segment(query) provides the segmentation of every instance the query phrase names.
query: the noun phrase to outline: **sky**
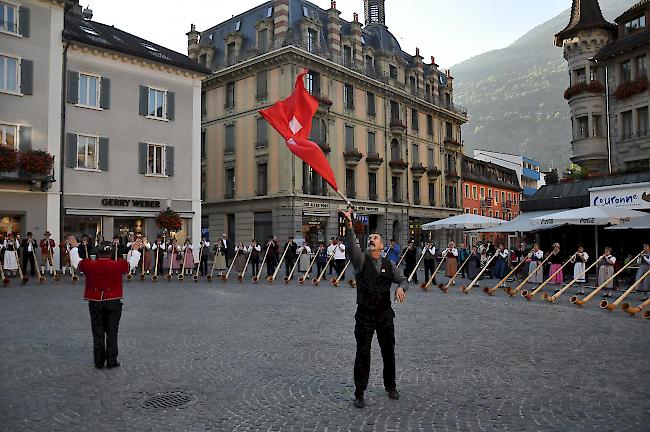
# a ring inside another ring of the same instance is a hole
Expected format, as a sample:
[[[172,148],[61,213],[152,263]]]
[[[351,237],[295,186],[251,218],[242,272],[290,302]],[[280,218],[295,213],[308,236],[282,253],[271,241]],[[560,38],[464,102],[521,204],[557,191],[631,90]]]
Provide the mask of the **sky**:
[[[449,67],[481,53],[507,46],[531,29],[571,7],[572,0],[386,0],[386,23],[389,29],[397,38],[404,51],[414,54],[417,46],[426,62],[434,54],[437,63],[443,67]],[[260,4],[265,0],[240,0],[234,1],[212,0],[89,0],[79,0],[83,6],[90,6],[94,13],[93,20],[110,25],[179,52],[187,54],[187,34],[193,22],[200,32]],[[337,7],[343,19],[352,20],[353,13],[357,12],[363,21],[363,0],[337,0]],[[329,8],[331,0],[310,0],[322,8]]]

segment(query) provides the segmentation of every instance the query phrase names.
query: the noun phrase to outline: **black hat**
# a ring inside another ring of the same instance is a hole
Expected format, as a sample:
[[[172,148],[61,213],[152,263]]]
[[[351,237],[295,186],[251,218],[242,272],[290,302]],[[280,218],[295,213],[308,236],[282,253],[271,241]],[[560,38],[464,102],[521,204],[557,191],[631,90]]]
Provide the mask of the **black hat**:
[[[105,241],[101,243],[99,247],[100,252],[106,252],[110,253],[112,250],[112,243],[110,242]]]

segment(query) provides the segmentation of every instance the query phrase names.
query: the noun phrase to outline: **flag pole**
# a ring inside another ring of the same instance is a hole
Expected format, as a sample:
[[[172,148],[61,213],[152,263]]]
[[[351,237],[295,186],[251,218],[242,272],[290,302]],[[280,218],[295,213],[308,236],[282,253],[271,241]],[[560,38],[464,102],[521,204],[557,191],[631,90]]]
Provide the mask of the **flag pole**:
[[[347,197],[340,192],[338,189],[334,191],[339,195],[340,199],[341,198],[345,201],[349,208],[353,209],[351,210],[356,210],[356,208]]]

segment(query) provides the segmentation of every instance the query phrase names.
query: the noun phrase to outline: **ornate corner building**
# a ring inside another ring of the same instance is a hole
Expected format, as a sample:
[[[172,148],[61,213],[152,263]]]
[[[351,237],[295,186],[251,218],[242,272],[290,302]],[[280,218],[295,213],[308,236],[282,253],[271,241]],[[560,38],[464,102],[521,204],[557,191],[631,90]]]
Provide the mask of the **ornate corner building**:
[[[342,203],[316,173],[289,152],[280,136],[269,128],[258,112],[290,94],[296,76],[302,68],[309,68],[305,86],[320,104],[312,125],[312,140],[319,144],[328,157],[341,189],[359,205],[359,215],[355,228],[361,236],[373,231],[404,241],[409,236],[420,237],[420,224],[462,212],[459,187],[462,146],[461,125],[467,122],[467,111],[453,102],[453,78],[450,72],[439,70],[434,58],[426,64],[418,49],[414,56],[404,52],[386,26],[384,0],[365,0],[365,21],[361,23],[356,13],[350,22],[341,19],[335,1],[327,11],[303,0],[271,0],[200,33],[193,25],[188,35],[188,55],[214,71],[203,83],[202,113],[203,163],[202,167],[203,223],[215,236],[225,232],[238,241],[260,240],[272,234],[284,239],[289,235],[303,235],[311,244],[340,234],[342,227],[338,215]]]
[[[573,137],[571,161],[593,172],[601,173],[643,171],[650,170],[650,145],[648,75],[647,61],[650,42],[650,32],[646,24],[650,18],[650,1],[642,0],[626,11],[611,23],[605,20],[597,0],[573,0],[570,23],[555,36],[555,45],[564,49],[564,57],[568,62],[570,84],[564,95],[570,105]]]

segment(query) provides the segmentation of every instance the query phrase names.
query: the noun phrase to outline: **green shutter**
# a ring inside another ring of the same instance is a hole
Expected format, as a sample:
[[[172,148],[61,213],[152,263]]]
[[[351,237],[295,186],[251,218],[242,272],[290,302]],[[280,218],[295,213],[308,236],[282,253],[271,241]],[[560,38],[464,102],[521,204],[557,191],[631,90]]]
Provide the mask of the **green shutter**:
[[[77,135],[72,133],[66,133],[66,143],[65,155],[66,159],[65,162],[65,166],[69,168],[75,168],[77,165]]]
[[[78,72],[74,71],[67,71],[67,102],[75,104],[78,103],[78,93],[79,77]]]
[[[143,116],[147,116],[148,112],[148,87],[140,85],[139,94],[139,114]]]
[[[175,93],[173,92],[167,92],[167,119],[173,121],[175,118]]]
[[[21,59],[21,93],[24,95],[33,95],[33,61],[24,59]]]
[[[98,166],[101,171],[109,171],[109,138],[103,137],[99,137],[99,162]]]
[[[100,107],[104,109],[110,109],[110,79],[106,77],[102,77],[100,87]]]
[[[165,174],[168,176],[174,176],[174,147],[172,146],[166,146],[165,151],[165,160],[166,164],[165,169]]]
[[[19,33],[24,37],[30,37],[30,9],[21,5],[19,8]]]

